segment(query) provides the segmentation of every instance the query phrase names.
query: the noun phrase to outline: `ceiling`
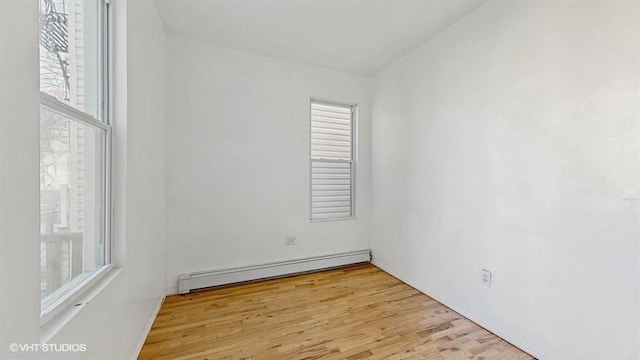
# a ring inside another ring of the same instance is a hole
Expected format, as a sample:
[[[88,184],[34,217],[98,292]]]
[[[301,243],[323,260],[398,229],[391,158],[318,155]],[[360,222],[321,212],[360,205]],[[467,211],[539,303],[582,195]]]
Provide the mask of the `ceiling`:
[[[364,76],[371,76],[388,64],[410,51],[429,38],[488,0],[157,0],[159,10],[167,32],[172,35],[193,39],[289,61]]]

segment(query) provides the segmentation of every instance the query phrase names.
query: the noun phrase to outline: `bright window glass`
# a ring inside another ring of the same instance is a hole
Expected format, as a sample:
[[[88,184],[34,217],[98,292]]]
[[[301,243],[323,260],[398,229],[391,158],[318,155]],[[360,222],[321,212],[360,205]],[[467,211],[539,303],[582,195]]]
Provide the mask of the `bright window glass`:
[[[51,95],[60,101],[97,118],[99,117],[100,77],[100,38],[101,30],[100,0],[40,0],[40,88],[41,92]]]
[[[110,127],[104,107],[107,102],[103,94],[107,94],[106,69],[107,50],[104,41],[107,5],[101,0],[40,0],[40,81],[41,99],[40,122],[40,226],[41,306],[43,314],[52,312],[52,307],[60,306],[62,299],[81,289],[92,276],[109,264],[109,202],[108,195]]]
[[[58,296],[50,296],[65,290],[106,264],[105,249],[105,176],[106,168],[105,159],[106,131],[82,124],[70,118],[51,111],[43,106],[41,110],[41,162],[40,166],[41,180],[41,301],[49,297],[49,301]]]

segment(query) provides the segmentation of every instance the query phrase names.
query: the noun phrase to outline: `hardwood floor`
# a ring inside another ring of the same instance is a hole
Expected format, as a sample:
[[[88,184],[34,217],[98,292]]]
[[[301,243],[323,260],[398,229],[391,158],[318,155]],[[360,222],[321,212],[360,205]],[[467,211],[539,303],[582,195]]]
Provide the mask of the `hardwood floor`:
[[[533,359],[532,357],[427,296],[370,264],[328,271],[168,297],[162,307],[140,354],[140,359],[503,359]]]

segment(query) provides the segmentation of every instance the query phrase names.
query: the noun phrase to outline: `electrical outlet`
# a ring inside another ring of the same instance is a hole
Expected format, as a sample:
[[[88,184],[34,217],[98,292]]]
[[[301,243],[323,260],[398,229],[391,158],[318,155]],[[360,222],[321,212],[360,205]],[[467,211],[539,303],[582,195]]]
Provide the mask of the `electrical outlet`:
[[[492,279],[492,275],[490,271],[483,269],[481,271],[481,276],[480,280],[482,284],[488,287],[491,287]]]
[[[294,235],[286,235],[285,238],[285,246],[291,246],[296,244],[296,236]]]

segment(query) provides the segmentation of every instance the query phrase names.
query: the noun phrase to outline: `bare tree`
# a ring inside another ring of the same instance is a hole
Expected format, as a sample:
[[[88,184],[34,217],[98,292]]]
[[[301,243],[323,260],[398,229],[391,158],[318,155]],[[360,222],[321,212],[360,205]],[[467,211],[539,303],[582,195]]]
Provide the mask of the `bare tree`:
[[[56,3],[52,0],[40,0],[40,90],[62,100],[69,100],[68,49],[68,17],[65,11],[66,5],[64,1]],[[56,169],[54,165],[67,150],[69,143],[69,121],[60,116],[49,112],[43,111],[41,115],[40,138],[40,168],[41,186],[44,190],[53,183]],[[58,9],[59,5],[63,9]]]

